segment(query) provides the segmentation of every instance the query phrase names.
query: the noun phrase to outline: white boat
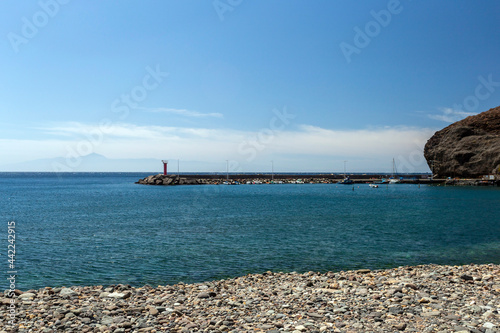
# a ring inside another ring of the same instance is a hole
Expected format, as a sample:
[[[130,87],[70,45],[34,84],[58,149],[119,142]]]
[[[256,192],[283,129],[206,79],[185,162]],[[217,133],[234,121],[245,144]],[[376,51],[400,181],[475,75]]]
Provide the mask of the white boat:
[[[397,170],[395,162],[395,159],[393,158],[392,172],[392,176],[389,180],[389,184],[400,184],[403,182],[399,179],[395,178],[395,177],[397,174]]]
[[[377,188],[380,186],[376,184],[369,184],[369,187],[373,188]]]

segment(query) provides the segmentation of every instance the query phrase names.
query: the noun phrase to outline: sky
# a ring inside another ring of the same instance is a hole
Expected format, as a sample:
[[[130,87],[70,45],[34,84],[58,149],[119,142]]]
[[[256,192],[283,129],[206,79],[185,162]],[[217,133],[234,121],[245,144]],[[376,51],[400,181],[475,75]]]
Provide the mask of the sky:
[[[429,172],[423,153],[425,142],[437,131],[456,121],[500,105],[500,5],[499,1],[427,0],[354,1],[200,0],[100,1],[56,0],[22,1],[7,0],[0,3],[0,170],[9,171],[162,171],[161,159],[169,160],[186,172],[224,172],[228,166],[231,172],[267,172],[273,167],[276,172],[344,172],[383,172],[391,170],[393,158],[400,172]],[[123,162],[108,167],[84,162],[91,155]]]

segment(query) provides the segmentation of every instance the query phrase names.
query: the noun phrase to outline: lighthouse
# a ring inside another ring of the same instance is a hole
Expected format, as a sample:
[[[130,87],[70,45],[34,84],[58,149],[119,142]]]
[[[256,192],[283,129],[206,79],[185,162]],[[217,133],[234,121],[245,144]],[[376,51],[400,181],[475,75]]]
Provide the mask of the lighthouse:
[[[162,160],[163,165],[164,169],[163,167],[164,171],[163,174],[166,175],[167,175],[167,168],[168,160]]]

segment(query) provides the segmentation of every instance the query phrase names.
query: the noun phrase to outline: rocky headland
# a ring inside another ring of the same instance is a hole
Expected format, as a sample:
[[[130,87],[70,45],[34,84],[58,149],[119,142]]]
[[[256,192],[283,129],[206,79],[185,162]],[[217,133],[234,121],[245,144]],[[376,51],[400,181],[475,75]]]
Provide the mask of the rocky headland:
[[[37,290],[6,292],[15,296],[0,298],[0,332],[187,332],[287,332],[296,333],[319,332],[434,332],[487,333],[500,332],[500,265],[482,265],[450,266],[427,265],[372,271],[368,269],[325,273],[310,272],[302,274],[292,273],[273,273],[253,274],[231,279],[192,284],[179,283],[175,285],[134,287],[123,285],[59,288],[48,287]],[[8,325],[8,320],[14,320],[15,326]]]
[[[470,116],[447,127],[435,133],[428,141],[425,146],[424,155],[431,170],[433,170],[435,177],[442,177],[479,178],[485,175],[493,175],[500,176],[500,106],[474,116]]]

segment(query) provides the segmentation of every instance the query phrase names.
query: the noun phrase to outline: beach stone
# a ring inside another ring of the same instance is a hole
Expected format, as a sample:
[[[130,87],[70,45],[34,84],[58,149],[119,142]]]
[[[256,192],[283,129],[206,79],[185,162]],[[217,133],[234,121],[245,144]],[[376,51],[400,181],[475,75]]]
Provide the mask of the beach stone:
[[[120,322],[119,326],[125,329],[128,329],[132,327],[133,326],[131,322],[129,321],[125,321],[121,323]]]
[[[316,313],[307,313],[308,316],[314,318],[318,319],[322,319],[323,317],[323,315]]]
[[[153,306],[149,306],[147,307],[149,314],[154,316],[158,315],[159,311],[154,307]]]
[[[68,312],[65,316],[66,319],[68,319],[76,317],[76,315],[74,313],[70,312]]]
[[[114,293],[110,293],[106,296],[104,297],[110,298],[121,299],[125,299],[131,296],[130,292],[121,293],[119,292],[112,292]]]
[[[210,296],[208,292],[200,292],[197,297],[201,299],[205,299],[210,298]]]
[[[425,317],[436,317],[441,315],[441,312],[439,311],[428,311],[430,312],[426,312],[422,313],[422,316]]]
[[[396,329],[402,331],[406,329],[407,325],[406,323],[397,323],[399,324],[395,324],[394,327]]]
[[[113,317],[108,316],[106,315],[101,318],[100,324],[103,325],[111,325],[113,322]]]
[[[35,297],[36,295],[33,293],[28,292],[24,293],[18,296],[21,299],[31,299]],[[10,304],[10,301],[9,302]]]
[[[494,324],[490,322],[487,322],[483,324],[483,327],[487,329],[491,329],[495,328],[496,324],[495,326]]]
[[[396,306],[389,307],[389,312],[393,314],[402,314],[404,311],[402,307],[398,305]]]
[[[409,283],[405,284],[406,289],[407,288],[410,288],[414,290],[418,290],[418,286],[413,283]]]
[[[432,299],[429,297],[422,297],[419,301],[419,303],[423,303],[424,304],[432,302]]]
[[[77,294],[76,292],[69,288],[62,288],[59,293],[60,296],[65,297],[69,297],[76,296]]]

